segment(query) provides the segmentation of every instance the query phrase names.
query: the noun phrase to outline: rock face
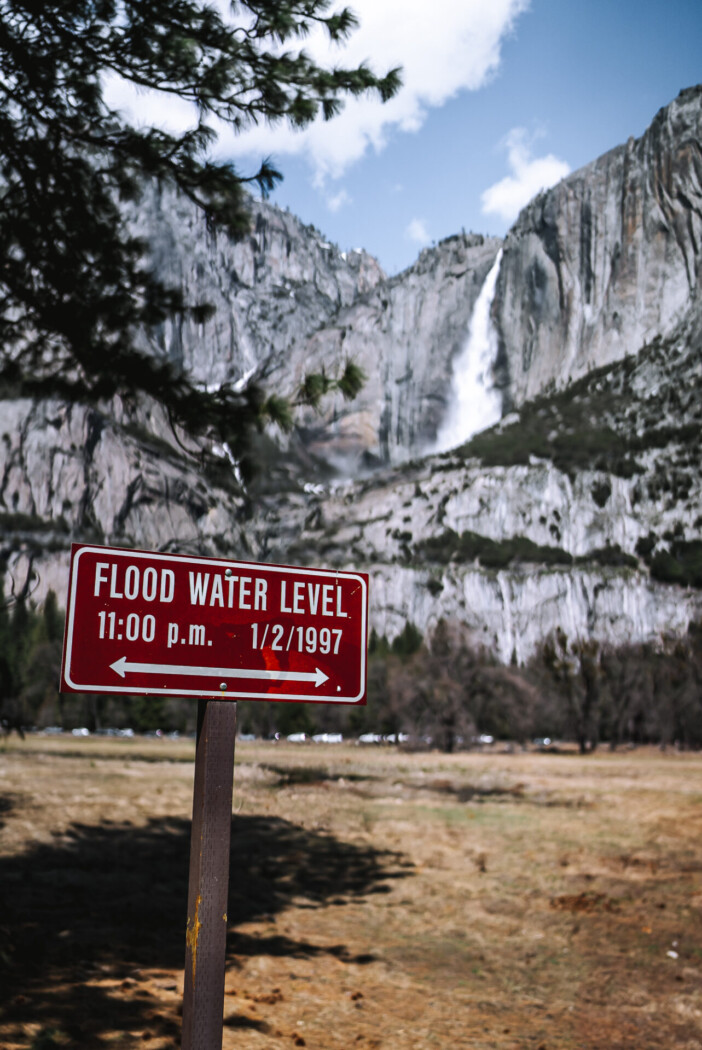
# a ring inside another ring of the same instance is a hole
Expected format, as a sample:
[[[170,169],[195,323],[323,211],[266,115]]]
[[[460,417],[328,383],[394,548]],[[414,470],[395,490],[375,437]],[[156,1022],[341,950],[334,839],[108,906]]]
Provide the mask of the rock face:
[[[562,395],[529,406],[460,449],[381,472],[363,482],[347,483],[330,492],[302,497],[257,519],[259,543],[271,557],[313,563],[315,558],[340,567],[367,567],[372,575],[372,621],[377,631],[392,638],[400,633],[407,619],[426,632],[442,617],[467,623],[476,642],[496,651],[503,660],[526,660],[545,636],[560,627],[569,637],[621,644],[681,633],[702,614],[702,590],[662,582],[675,577],[676,557],[702,567],[702,356],[702,318],[695,313],[669,340],[647,347],[636,357],[593,372]],[[702,571],[690,573],[702,585]]]
[[[21,399],[0,391],[0,552],[16,592],[25,588],[39,601],[51,586],[64,602],[70,540],[284,562],[366,568],[372,575],[371,621],[379,633],[395,637],[409,620],[427,631],[442,617],[460,620],[504,660],[524,660],[551,631],[618,643],[682,632],[702,614],[702,300],[699,292],[702,227],[702,89],[693,89],[659,113],[647,133],[583,169],[527,206],[505,241],[493,313],[499,336],[497,371],[510,412],[500,423],[451,453],[427,456],[449,399],[452,364],[466,338],[473,307],[502,242],[463,233],[423,252],[412,268],[389,280],[369,254],[340,252],[315,230],[267,204],[255,204],[252,233],[238,243],[211,233],[190,205],[151,188],[130,221],[148,239],[160,276],[181,284],[188,299],[211,301],[217,310],[209,323],[168,325],[148,335],[149,351],[170,358],[198,385],[236,384],[255,374],[267,387],[291,393],[307,371],[339,373],[350,358],[367,373],[367,384],[356,402],[329,401],[319,415],[301,411],[292,440],[263,436],[260,454],[268,456],[256,487],[243,491],[225,454],[204,473],[196,444],[185,453],[156,403],[143,402],[136,412],[116,401],[98,406]],[[310,483],[315,456],[338,468],[335,483]],[[275,473],[284,458],[295,459],[296,470]]]
[[[163,326],[149,335],[152,350],[183,367],[196,383],[211,385],[237,381],[255,371],[277,383],[296,371],[296,359],[304,357],[304,344],[311,334],[329,324],[339,311],[369,293],[386,278],[375,259],[363,251],[343,255],[312,227],[307,227],[289,213],[260,202],[251,204],[251,233],[237,242],[223,234],[211,231],[202,215],[190,201],[154,186],[147,188],[130,218],[135,231],[148,242],[153,265],[161,278],[182,288],[188,301],[208,301],[214,308],[213,317],[201,326],[187,319]]]
[[[321,415],[310,411],[299,418],[300,433],[310,450],[351,474],[358,466],[401,461],[421,452],[434,437],[448,396],[452,359],[462,346],[475,301],[501,241],[476,235],[457,235],[424,252],[409,270],[388,280],[375,260],[365,252],[342,253],[311,227],[306,227],[289,214],[263,203],[252,204],[252,234],[238,243],[211,232],[190,203],[152,188],[145,194],[133,219],[137,232],[148,240],[159,276],[182,287],[190,301],[208,300],[216,309],[213,318],[202,326],[186,320],[164,326],[151,335],[151,349],[183,367],[201,385],[232,383],[254,373],[282,391],[294,391],[307,372],[323,368],[330,374],[340,374],[347,359],[358,363],[368,379],[359,397],[350,405],[339,396],[324,405]]]
[[[251,236],[239,242],[211,233],[190,203],[151,187],[131,219],[136,232],[148,238],[155,265],[164,279],[180,284],[190,301],[207,300],[216,307],[212,320],[200,326],[186,320],[148,333],[149,350],[179,366],[199,386],[238,383],[254,373],[267,386],[291,393],[307,371],[320,368],[339,373],[348,357],[359,362],[369,379],[358,401],[326,404],[323,415],[302,416],[294,445],[298,450],[297,475],[306,448],[350,470],[365,462],[408,458],[434,430],[447,389],[451,357],[460,345],[479,288],[500,242],[461,235],[423,253],[413,268],[389,282],[375,260],[365,252],[342,253],[292,216],[265,204],[254,204]],[[96,406],[12,398],[11,393],[0,399],[0,556],[7,562],[16,592],[27,586],[39,601],[50,587],[65,599],[67,551],[73,539],[127,546],[266,558],[268,528],[254,528],[251,501],[243,496],[226,456],[216,476],[200,474],[196,457],[185,455],[157,404],[144,403],[135,413],[116,401]],[[267,450],[279,466],[283,453],[270,445]]]
[[[100,409],[54,400],[17,399],[0,401],[0,559],[7,564],[15,593],[25,591],[40,601],[51,587],[64,602],[67,585],[67,552],[73,540],[152,549],[215,553],[223,548],[245,552],[240,523],[245,502],[230,481],[218,485],[219,478],[203,477],[195,461],[181,452],[156,404],[136,423],[115,404]]]
[[[434,440],[450,394],[452,363],[464,343],[475,301],[500,247],[499,239],[459,234],[422,253],[414,266],[400,275],[375,287],[372,293],[340,312],[334,324],[320,330],[306,344],[306,362],[319,369],[328,360],[350,359],[359,363],[367,376],[367,384],[352,406],[332,403],[318,422],[309,415],[303,422],[303,432],[311,447],[350,474],[361,460],[366,466],[401,462],[422,453]]]
[[[632,139],[578,171],[547,192],[538,196],[524,209],[506,239],[495,304],[495,317],[500,339],[500,370],[508,405],[519,405],[550,386],[561,387],[596,367],[619,360],[659,336],[667,336],[684,315],[699,287],[702,228],[702,86],[684,91],[670,105],[659,112],[640,140]]]

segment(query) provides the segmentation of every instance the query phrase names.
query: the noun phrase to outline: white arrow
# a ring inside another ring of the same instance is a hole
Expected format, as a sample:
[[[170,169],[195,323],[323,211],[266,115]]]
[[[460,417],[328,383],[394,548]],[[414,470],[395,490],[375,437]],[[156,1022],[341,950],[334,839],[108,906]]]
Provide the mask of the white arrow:
[[[279,670],[201,667],[186,665],[151,664],[128,661],[126,655],[109,666],[123,679],[126,673],[131,672],[146,674],[162,674],[166,673],[199,677],[206,677],[258,679],[267,679],[277,681],[290,681],[313,682],[317,687],[327,681],[329,676],[316,667],[314,672],[299,672]]]

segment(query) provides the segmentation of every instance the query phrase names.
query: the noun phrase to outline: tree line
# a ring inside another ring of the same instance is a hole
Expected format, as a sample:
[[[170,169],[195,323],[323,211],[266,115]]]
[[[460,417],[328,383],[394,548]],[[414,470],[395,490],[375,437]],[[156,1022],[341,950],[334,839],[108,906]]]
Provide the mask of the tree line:
[[[239,701],[239,731],[265,737],[294,733],[339,732],[356,737],[363,733],[408,735],[408,746],[433,746],[448,752],[472,745],[482,734],[521,745],[537,738],[576,742],[582,752],[627,744],[655,744],[702,748],[702,624],[692,624],[685,636],[619,646],[605,645],[590,639],[568,638],[560,629],[544,641],[525,665],[500,663],[488,648],[475,645],[465,625],[441,620],[427,638],[410,622],[392,642],[372,631],[368,659],[368,702],[366,707]],[[196,706],[191,699],[58,693],[64,618],[52,590],[41,607],[22,597],[6,602],[0,586],[0,719],[6,731],[55,725],[67,730],[84,726],[92,732],[108,728],[192,732],[196,724]]]

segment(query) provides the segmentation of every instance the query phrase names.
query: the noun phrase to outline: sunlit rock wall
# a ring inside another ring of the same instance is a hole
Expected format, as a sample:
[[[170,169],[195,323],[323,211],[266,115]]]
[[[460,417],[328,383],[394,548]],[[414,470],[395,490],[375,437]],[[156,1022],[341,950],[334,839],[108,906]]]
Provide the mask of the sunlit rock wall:
[[[293,216],[267,204],[252,202],[252,233],[238,242],[211,232],[189,202],[153,188],[146,191],[133,220],[137,232],[147,239],[158,274],[182,288],[189,302],[208,301],[216,308],[213,318],[200,325],[186,319],[166,324],[150,335],[150,349],[183,367],[201,385],[236,382],[253,373],[281,393],[293,394],[308,371],[320,370],[337,377],[349,359],[362,368],[367,380],[359,397],[349,404],[340,396],[328,398],[319,412],[299,411],[298,422],[303,440],[311,450],[348,473],[373,464],[401,461],[422,452],[433,439],[450,394],[451,362],[463,346],[475,300],[501,243],[498,239],[460,234],[422,252],[415,265],[394,278],[386,278],[375,259],[364,251],[343,252]]]
[[[591,370],[635,352],[658,335],[668,335],[687,310],[700,284],[702,223],[702,86],[684,91],[670,105],[660,111],[641,138],[628,141],[573,174],[547,192],[540,194],[524,209],[506,238],[495,303],[495,317],[500,339],[500,373],[509,404],[517,405],[550,387],[560,387]]]

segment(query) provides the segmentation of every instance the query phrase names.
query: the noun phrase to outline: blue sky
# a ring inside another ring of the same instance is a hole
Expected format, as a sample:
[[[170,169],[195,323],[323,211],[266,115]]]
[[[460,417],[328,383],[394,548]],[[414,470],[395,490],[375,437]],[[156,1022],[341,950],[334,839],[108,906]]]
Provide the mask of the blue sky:
[[[394,273],[412,264],[422,246],[463,229],[503,235],[511,221],[495,212],[485,213],[482,194],[510,174],[509,135],[535,158],[552,157],[574,170],[633,135],[641,135],[659,108],[667,103],[684,87],[702,82],[702,4],[697,0],[531,0],[513,19],[499,39],[499,61],[478,88],[460,90],[440,104],[427,107],[418,130],[386,129],[382,147],[367,146],[363,154],[320,183],[319,166],[313,156],[276,149],[274,129],[266,146],[286,177],[272,199],[319,229],[344,250],[362,246],[377,257],[387,272]],[[262,154],[237,151],[236,164],[251,167]],[[383,47],[371,56],[375,68],[383,69]]]
[[[253,128],[238,136],[222,126],[216,156],[233,160],[244,175],[254,172],[263,157],[270,156],[286,177],[272,198],[346,250],[362,246],[376,256],[389,274],[412,264],[422,247],[463,229],[492,234],[505,233],[521,205],[536,192],[646,128],[655,114],[685,87],[702,82],[702,1],[688,0],[431,0],[347,0],[361,23],[341,50],[332,51],[322,34],[310,36],[303,45],[319,62],[353,65],[367,58],[378,73],[401,63],[406,85],[386,107],[372,99],[350,100],[341,116],[296,134],[285,126]],[[134,91],[123,82],[106,83],[107,100],[140,121],[181,128],[193,121],[193,110],[170,97]],[[209,0],[231,18],[229,0]]]

